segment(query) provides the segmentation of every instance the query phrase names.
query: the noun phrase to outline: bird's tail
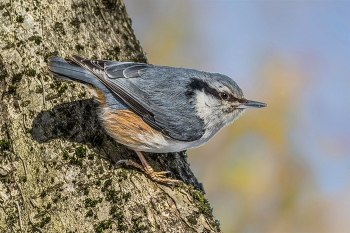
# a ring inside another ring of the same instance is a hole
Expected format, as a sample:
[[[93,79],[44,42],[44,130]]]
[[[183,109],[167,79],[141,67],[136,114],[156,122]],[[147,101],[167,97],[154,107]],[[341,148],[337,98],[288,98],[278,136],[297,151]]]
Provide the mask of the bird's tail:
[[[68,59],[67,60],[57,57],[53,56],[49,58],[48,63],[48,68],[51,73],[57,78],[76,81],[85,84],[90,84],[94,86],[96,86],[96,78],[89,72],[77,65],[73,63]]]

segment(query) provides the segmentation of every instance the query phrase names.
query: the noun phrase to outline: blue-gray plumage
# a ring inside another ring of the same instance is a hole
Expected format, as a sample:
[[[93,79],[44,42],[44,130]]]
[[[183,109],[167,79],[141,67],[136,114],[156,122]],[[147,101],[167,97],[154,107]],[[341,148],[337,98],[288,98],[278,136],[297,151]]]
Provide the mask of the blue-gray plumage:
[[[89,84],[101,91],[105,96],[108,105],[115,109],[121,109],[125,110],[130,109],[117,95],[112,92],[104,85],[92,74],[79,66],[71,65],[67,63],[64,59],[57,57],[51,57],[49,61],[49,70],[53,73],[55,77],[63,79],[76,81],[83,84]]]
[[[50,57],[49,62],[49,69],[55,77],[77,81],[87,86],[101,104],[100,118],[108,133],[119,142],[124,144],[135,150],[141,159],[143,167],[129,160],[124,162],[142,169],[155,180],[162,182],[170,182],[175,180],[164,179],[163,174],[157,174],[150,168],[140,152],[141,151],[161,153],[178,151],[200,146],[205,143],[211,138],[223,127],[233,121],[247,108],[256,108],[265,107],[266,104],[245,99],[242,91],[234,81],[225,75],[189,69],[158,66],[148,64],[102,60],[87,60],[77,56],[65,60],[57,57]]]

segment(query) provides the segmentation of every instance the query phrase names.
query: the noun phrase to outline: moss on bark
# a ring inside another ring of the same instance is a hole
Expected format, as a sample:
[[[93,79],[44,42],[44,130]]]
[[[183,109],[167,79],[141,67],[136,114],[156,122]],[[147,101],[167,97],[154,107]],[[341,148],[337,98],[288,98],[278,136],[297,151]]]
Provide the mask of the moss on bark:
[[[126,12],[123,2],[119,0],[45,0],[11,1],[2,0],[0,6],[0,163],[0,232],[23,232],[27,231],[56,232],[218,232],[220,229],[202,192],[193,190],[202,188],[192,173],[186,160],[185,152],[157,155],[149,154],[148,159],[151,165],[157,170],[171,170],[176,178],[182,180],[187,184],[174,189],[152,182],[142,172],[129,168],[117,168],[112,164],[120,159],[132,157],[137,160],[134,152],[119,144],[109,137],[101,127],[96,116],[96,105],[83,87],[74,83],[55,79],[47,73],[46,60],[51,56],[67,57],[76,54],[88,58],[111,59],[124,61],[147,62],[147,59],[131,28],[131,21]]]

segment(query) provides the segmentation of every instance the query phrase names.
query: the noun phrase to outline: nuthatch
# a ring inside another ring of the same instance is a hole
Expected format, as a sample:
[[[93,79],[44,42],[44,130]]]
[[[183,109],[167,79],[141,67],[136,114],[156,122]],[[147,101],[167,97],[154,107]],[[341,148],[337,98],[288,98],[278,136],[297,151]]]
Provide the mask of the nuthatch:
[[[140,63],[111,61],[107,60],[87,60],[77,56],[67,59],[52,56],[49,60],[49,70],[56,77],[76,81],[87,87],[100,105],[99,117],[108,134],[118,142],[127,146],[135,151],[142,162],[142,166],[131,160],[122,160],[117,163],[125,163],[141,169],[153,180],[163,183],[169,183],[180,182],[176,180],[165,178],[166,172],[154,172],[145,159],[141,151],[146,152],[163,153],[180,151],[185,150],[203,145],[225,126],[233,122],[246,108],[263,108],[266,104],[245,99],[242,91],[235,81],[224,75],[217,73],[212,73],[190,69],[161,66]]]

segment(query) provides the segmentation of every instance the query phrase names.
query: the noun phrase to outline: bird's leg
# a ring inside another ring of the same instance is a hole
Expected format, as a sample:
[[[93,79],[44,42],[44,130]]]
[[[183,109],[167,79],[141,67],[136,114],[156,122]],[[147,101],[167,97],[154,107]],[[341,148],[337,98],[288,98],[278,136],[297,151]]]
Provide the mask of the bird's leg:
[[[141,161],[142,165],[142,166],[139,164],[129,159],[127,160],[121,160],[116,163],[116,165],[123,163],[137,168],[143,171],[154,181],[161,183],[171,184],[174,186],[175,182],[176,183],[182,182],[181,181],[173,179],[166,178],[165,175],[166,174],[171,172],[169,171],[155,172],[152,167],[148,164],[142,153],[139,151],[135,151]]]
[[[160,182],[156,179],[159,178],[165,178],[164,174],[170,173],[170,171],[154,172],[153,168],[148,164],[141,151],[135,151],[141,161],[142,165],[143,165],[143,169],[147,175],[148,175],[152,178],[151,179]]]

